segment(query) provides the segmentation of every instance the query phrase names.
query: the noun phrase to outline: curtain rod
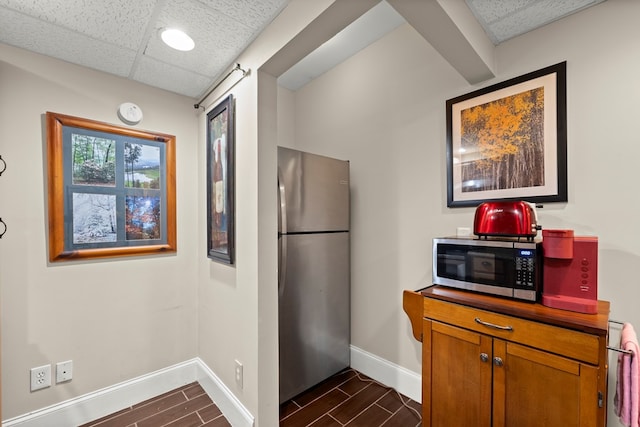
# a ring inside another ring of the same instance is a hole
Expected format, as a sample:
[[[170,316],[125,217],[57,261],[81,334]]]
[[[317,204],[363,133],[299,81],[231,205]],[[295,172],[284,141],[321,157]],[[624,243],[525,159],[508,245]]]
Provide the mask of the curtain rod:
[[[198,103],[194,104],[194,109],[199,109],[203,101],[207,98],[229,77],[236,71],[242,71],[243,74],[240,80],[246,76],[249,71],[242,69],[238,62],[235,67],[228,72],[214,87],[210,89],[207,93]]]

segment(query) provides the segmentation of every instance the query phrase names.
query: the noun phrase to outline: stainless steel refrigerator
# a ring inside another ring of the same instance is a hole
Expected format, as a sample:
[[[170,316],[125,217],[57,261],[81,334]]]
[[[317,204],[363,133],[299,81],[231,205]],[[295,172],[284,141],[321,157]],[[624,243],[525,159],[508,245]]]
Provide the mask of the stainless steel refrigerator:
[[[279,366],[280,404],[350,365],[350,240],[349,236],[350,214],[349,162],[280,147],[278,153],[279,227],[278,231],[279,253]]]

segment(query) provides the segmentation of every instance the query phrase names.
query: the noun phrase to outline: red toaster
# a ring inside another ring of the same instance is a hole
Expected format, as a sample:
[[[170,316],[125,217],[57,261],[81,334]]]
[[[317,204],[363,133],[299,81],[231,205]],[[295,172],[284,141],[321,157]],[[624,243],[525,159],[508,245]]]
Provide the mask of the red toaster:
[[[537,231],[542,228],[537,223],[537,219],[536,208],[534,204],[523,201],[494,201],[490,202],[484,202],[477,207],[474,220],[474,234],[480,237],[494,236],[511,237],[525,237],[531,241],[537,235]]]

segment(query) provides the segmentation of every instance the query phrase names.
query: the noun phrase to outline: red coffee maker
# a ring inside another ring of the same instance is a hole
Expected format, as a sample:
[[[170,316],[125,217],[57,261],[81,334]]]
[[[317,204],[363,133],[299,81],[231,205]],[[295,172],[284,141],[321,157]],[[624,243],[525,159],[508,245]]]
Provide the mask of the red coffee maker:
[[[543,230],[543,280],[542,305],[582,313],[597,314],[598,243],[598,237],[574,236],[574,230]]]

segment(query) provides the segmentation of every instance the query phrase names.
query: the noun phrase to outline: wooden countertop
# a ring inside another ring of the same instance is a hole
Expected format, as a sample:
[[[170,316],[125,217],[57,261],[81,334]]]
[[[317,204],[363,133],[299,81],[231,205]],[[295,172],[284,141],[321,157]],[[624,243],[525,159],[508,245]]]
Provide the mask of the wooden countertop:
[[[403,298],[403,307],[412,322],[414,335],[417,340],[422,341],[421,326],[415,323],[421,322],[425,314],[423,310],[423,298],[431,298],[530,320],[603,336],[607,336],[610,305],[609,301],[598,301],[598,312],[594,314],[587,314],[547,307],[538,303],[530,303],[435,285],[416,291],[405,291]]]

